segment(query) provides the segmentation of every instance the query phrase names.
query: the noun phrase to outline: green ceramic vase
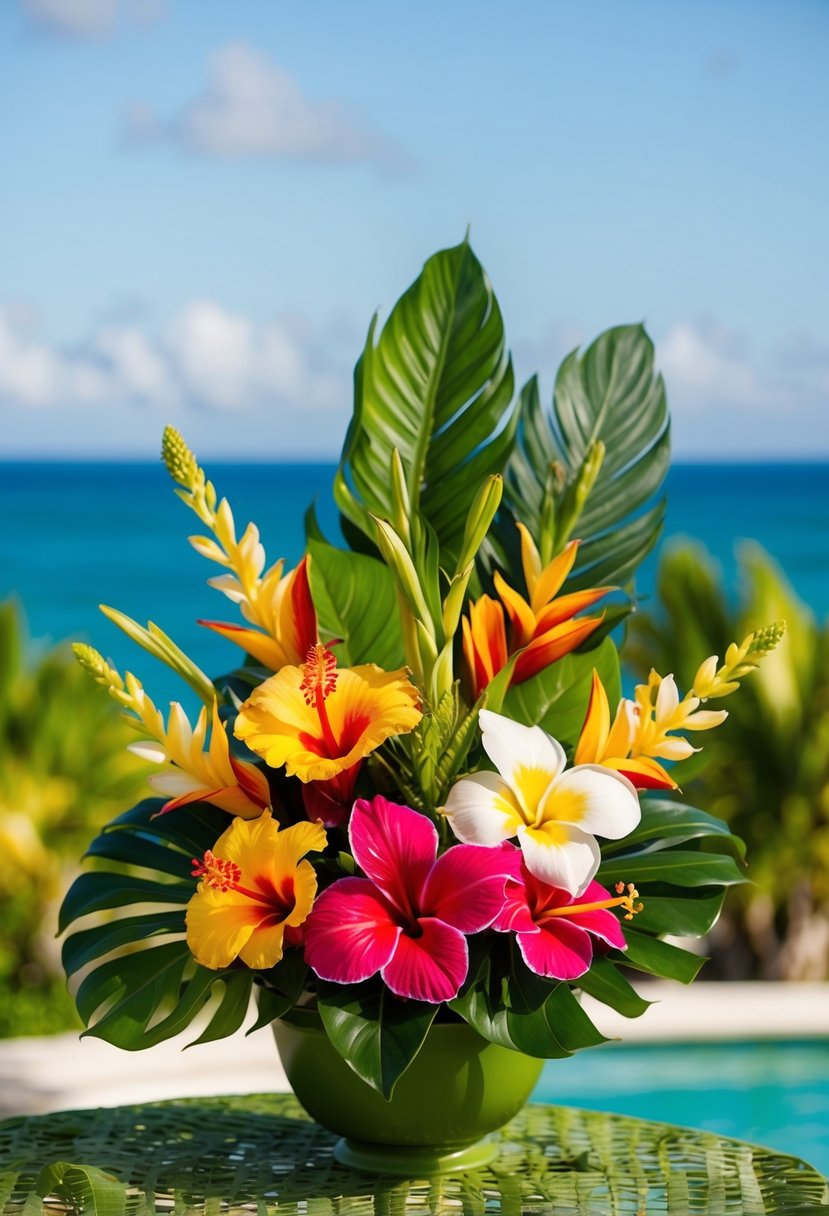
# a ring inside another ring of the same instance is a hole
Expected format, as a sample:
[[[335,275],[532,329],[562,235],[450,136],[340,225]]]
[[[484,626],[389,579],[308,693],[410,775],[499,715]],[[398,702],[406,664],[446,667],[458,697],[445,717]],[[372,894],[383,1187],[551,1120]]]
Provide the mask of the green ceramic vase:
[[[334,1151],[338,1162],[360,1169],[409,1177],[475,1168],[493,1159],[499,1147],[493,1133],[506,1124],[525,1104],[539,1077],[543,1061],[488,1042],[464,1023],[434,1024],[414,1062],[398,1081],[390,1102],[358,1078],[328,1041],[317,1011],[295,1009],[272,1025],[286,1075],[300,1103],[312,1118],[341,1137]]]

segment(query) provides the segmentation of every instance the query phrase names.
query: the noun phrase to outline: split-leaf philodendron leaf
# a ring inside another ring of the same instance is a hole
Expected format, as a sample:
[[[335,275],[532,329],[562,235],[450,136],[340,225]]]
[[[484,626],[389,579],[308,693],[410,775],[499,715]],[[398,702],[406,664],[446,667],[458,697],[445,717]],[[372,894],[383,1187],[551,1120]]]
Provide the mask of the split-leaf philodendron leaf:
[[[501,472],[512,449],[515,415],[511,407],[514,384],[500,309],[489,280],[466,239],[460,245],[439,252],[427,261],[420,276],[397,302],[377,338],[373,321],[355,376],[354,411],[335,484],[335,500],[346,518],[373,541],[376,529],[369,515],[392,518],[390,473],[393,450],[400,452],[412,512],[420,512],[437,534],[444,567],[450,567],[449,555],[457,555],[469,506],[488,474]]]

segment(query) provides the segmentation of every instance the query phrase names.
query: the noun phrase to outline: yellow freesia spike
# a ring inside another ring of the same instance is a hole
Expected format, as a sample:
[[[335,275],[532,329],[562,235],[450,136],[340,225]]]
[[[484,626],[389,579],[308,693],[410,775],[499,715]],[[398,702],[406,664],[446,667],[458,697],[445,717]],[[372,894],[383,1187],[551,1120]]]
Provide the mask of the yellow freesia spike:
[[[212,537],[195,535],[188,538],[194,549],[207,559],[225,568],[226,572],[207,581],[239,607],[248,627],[207,620],[200,622],[240,646],[260,662],[277,671],[283,666],[302,662],[309,646],[318,640],[317,622],[308,580],[308,557],[304,558],[295,569],[285,573],[282,559],[266,570],[266,556],[257,526],[249,522],[241,536],[237,539],[235,520],[227,498],[218,501],[215,489],[178,431],[170,426],[165,428],[162,444],[162,456],[169,472],[180,488],[175,491],[212,533]]]
[[[741,680],[758,668],[759,662],[775,649],[786,633],[787,625],[786,621],[779,621],[751,633],[740,644],[732,643],[727,649],[723,665],[718,667],[717,655],[711,656],[700,666],[694,679],[693,694],[702,701],[727,696],[737,689]]]
[[[137,678],[129,671],[122,677],[93,647],[78,644],[72,648],[80,664],[100,684],[105,687],[126,712],[126,720],[150,739],[127,745],[130,751],[144,759],[163,766],[163,771],[150,777],[149,784],[159,792],[170,796],[161,813],[192,802],[207,801],[232,814],[246,818],[258,817],[270,804],[270,790],[266,777],[254,764],[238,760],[231,755],[228,739],[219,715],[218,703],[214,700],[209,720],[207,708],[203,706],[193,728],[179,702],[171,702],[167,723]]]

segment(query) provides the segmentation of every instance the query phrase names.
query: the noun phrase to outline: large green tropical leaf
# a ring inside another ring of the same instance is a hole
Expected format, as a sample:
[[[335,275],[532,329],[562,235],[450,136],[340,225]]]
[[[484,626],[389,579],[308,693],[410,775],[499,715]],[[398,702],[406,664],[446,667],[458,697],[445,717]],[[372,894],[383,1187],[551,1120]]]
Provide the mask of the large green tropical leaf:
[[[487,1039],[512,1049],[541,1058],[563,1058],[580,1049],[606,1041],[579,1005],[569,985],[541,978],[528,969],[513,942],[504,936],[485,935],[471,940],[469,975],[458,997],[450,1002],[450,1007]]]
[[[589,971],[577,981],[578,987],[595,999],[613,1008],[624,1016],[630,1018],[640,1017],[647,1009],[651,1002],[641,997],[620,972],[610,958],[594,957]]]
[[[137,1050],[152,1046],[180,1033],[208,1003],[218,985],[221,990],[221,999],[206,1028],[194,1042],[205,1042],[234,1033],[242,1023],[247,1012],[253,979],[252,973],[243,967],[220,970],[209,970],[195,963],[185,940],[181,939],[110,959],[89,973],[79,987],[76,999],[79,1012],[88,1028],[85,1033],[105,1040],[123,1049]]]
[[[358,984],[320,983],[318,990],[319,1011],[327,1034],[332,1044],[359,1077],[388,1100],[398,1080],[417,1055],[437,1012],[438,1006],[415,1000],[402,1000],[392,995],[383,983],[376,980]]]
[[[618,654],[612,639],[605,639],[597,648],[586,652],[567,655],[522,683],[511,686],[504,699],[504,711],[510,718],[528,725],[538,725],[567,747],[575,746],[582,728],[591,691],[593,671],[597,670],[612,705],[621,697],[621,687]]]
[[[617,956],[618,960],[629,966],[646,973],[680,981],[687,984],[695,978],[700,969],[707,960],[705,956],[680,948],[656,938],[637,931],[629,925],[624,925],[624,932],[627,948],[624,953]]]
[[[401,455],[412,513],[421,512],[436,533],[443,554],[457,555],[469,506],[487,475],[502,472],[513,445],[515,413],[509,411],[514,387],[511,361],[506,351],[501,312],[490,283],[466,239],[460,245],[438,252],[426,263],[420,276],[396,303],[375,344],[375,318],[355,374],[355,405],[335,485],[335,500],[346,518],[374,541],[376,532],[369,513],[389,520],[393,510],[390,471],[395,447]]]
[[[723,887],[714,886],[685,889],[661,883],[649,886],[642,892],[644,909],[636,918],[637,930],[652,934],[694,937],[700,937],[709,932],[719,917],[726,892]]]
[[[227,824],[227,815],[213,807],[196,805],[159,817],[162,799],[147,799],[106,826],[91,843],[87,856],[116,866],[81,874],[69,890],[59,913],[60,931],[93,914],[104,913],[108,918],[72,932],[64,943],[63,962],[69,976],[94,963],[77,990],[76,1003],[90,1034],[129,1050],[145,1048],[178,1034],[211,1002],[208,1024],[195,1042],[205,1042],[234,1033],[247,1014],[253,977],[243,966],[214,972],[195,963],[185,940],[185,907],[195,890],[190,859],[212,846]],[[130,915],[112,916],[120,908],[142,909]],[[146,870],[152,877],[125,871],[124,866]]]
[[[394,578],[387,565],[369,556],[337,549],[312,537],[307,544],[311,560],[309,570],[312,594],[322,632],[343,640],[336,653],[343,666],[372,662],[388,671],[402,666],[404,658]]]
[[[543,551],[545,531],[555,533],[546,539],[556,553],[571,535],[583,540],[568,588],[625,583],[653,546],[660,532],[664,511],[664,498],[656,499],[669,465],[669,421],[663,381],[654,371],[653,345],[641,324],[617,327],[602,333],[581,356],[576,350],[566,357],[557,375],[552,415],[544,415],[535,376],[522,391],[516,445],[507,469],[505,499],[513,516],[527,525]],[[599,472],[583,503],[573,501],[577,483],[598,442],[605,448]],[[510,527],[505,528],[501,564],[514,566],[514,545]]]
[[[603,843],[602,850],[604,858],[621,853],[636,854],[663,850],[698,840],[702,848],[728,854],[741,861],[745,855],[745,846],[738,836],[733,835],[725,822],[695,807],[655,795],[641,797],[641,819],[634,831],[622,839]]]
[[[700,887],[712,885],[735,885],[746,881],[745,875],[730,856],[694,850],[667,849],[662,851],[638,855],[624,855],[604,861],[600,867],[597,876],[598,880],[608,886],[629,879],[632,871],[638,886],[649,881],[660,881],[683,887]]]

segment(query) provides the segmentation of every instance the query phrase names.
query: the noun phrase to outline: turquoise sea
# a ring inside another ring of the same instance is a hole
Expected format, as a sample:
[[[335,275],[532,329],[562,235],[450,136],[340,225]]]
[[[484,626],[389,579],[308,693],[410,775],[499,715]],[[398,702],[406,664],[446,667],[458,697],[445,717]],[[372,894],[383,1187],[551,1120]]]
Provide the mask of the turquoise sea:
[[[89,640],[121,667],[129,664],[161,702],[181,693],[166,671],[137,649],[96,611],[100,602],[115,606],[141,622],[153,619],[212,675],[236,665],[237,648],[196,625],[199,617],[235,620],[233,605],[204,581],[218,571],[189,548],[186,537],[199,528],[198,521],[175,497],[168,476],[160,464],[0,463],[0,598],[14,593],[24,604],[34,640]],[[735,550],[746,538],[757,538],[781,564],[799,594],[820,617],[829,614],[829,464],[764,465],[677,464],[669,474],[666,540],[683,533],[699,538],[721,564],[729,587],[737,594]],[[336,535],[336,512],[330,497],[333,465],[215,465],[208,470],[220,494],[229,497],[240,529],[250,519],[258,522],[270,561],[283,555],[292,565],[302,553],[304,511],[314,499],[326,534]],[[639,589],[645,600],[653,593],[655,561],[652,556],[640,574]]]

